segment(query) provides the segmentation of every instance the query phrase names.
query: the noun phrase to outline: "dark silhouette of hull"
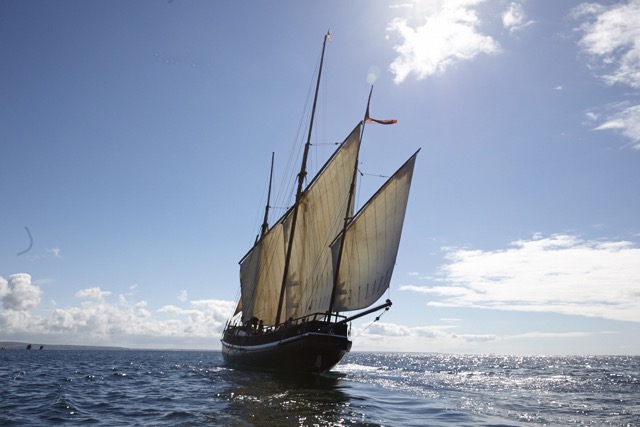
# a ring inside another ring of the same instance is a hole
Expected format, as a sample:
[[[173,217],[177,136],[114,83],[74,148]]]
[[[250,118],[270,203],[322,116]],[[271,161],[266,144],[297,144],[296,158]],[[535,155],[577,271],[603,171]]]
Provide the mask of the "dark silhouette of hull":
[[[310,321],[299,324],[284,326],[276,330],[264,332],[250,330],[239,326],[231,326],[226,329],[222,341],[222,353],[226,363],[236,367],[262,369],[291,372],[321,373],[329,370],[337,364],[351,348],[351,342],[348,337],[348,325],[322,321]]]

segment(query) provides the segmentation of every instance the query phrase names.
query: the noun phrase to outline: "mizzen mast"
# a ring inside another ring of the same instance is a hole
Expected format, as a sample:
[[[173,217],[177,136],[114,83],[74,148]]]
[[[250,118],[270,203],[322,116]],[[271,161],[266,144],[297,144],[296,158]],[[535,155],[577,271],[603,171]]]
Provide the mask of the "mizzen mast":
[[[354,199],[357,176],[359,152],[354,163],[354,168],[349,193],[349,197],[347,205],[347,210],[345,213],[343,227],[340,237],[340,247],[337,258],[332,290],[330,298],[330,304],[326,314],[329,319],[334,309],[334,305],[339,278],[340,266],[343,253],[346,231],[347,227],[352,219],[350,215],[351,210],[350,209]],[[367,120],[369,105],[373,89],[372,85],[367,103],[367,111],[366,109],[365,117],[362,122],[362,129],[360,135],[360,139],[361,141],[364,134],[365,125]]]

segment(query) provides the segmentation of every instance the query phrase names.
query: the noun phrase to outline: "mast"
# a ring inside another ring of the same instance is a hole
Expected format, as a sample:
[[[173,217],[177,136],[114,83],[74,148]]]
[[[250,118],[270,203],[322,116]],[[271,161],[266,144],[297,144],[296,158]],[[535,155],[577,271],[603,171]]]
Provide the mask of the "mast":
[[[287,278],[293,245],[299,206],[303,193],[303,188],[304,180],[307,174],[306,170],[308,154],[311,144],[311,139],[321,77],[326,43],[330,36],[329,32],[323,37],[323,43],[320,62],[313,103],[307,140],[305,145],[304,150],[300,173],[298,175],[298,183],[295,203],[292,215],[291,230],[288,243],[282,282],[279,299],[277,312],[275,321],[275,325],[279,325],[286,288]]]
[[[272,182],[274,162],[274,152],[272,152],[271,166],[269,184],[268,194],[263,223],[261,227],[261,231],[260,235],[258,239],[259,239],[265,236],[269,229],[268,224],[268,215],[270,207],[270,200],[271,196]]]
[[[347,210],[345,214],[342,232],[340,239],[340,249],[338,253],[338,257],[336,263],[336,268],[334,274],[334,278],[329,307],[327,312],[327,316],[330,317],[333,311],[335,296],[337,290],[339,277],[340,267],[342,257],[345,238],[347,226],[348,226],[351,220],[350,213],[350,209],[355,192],[355,187],[357,176],[359,154],[359,150],[354,163],[354,168],[348,197]],[[365,118],[362,122],[362,128],[360,136],[360,140],[362,140],[366,123],[366,118],[373,88],[372,85],[367,104],[367,113],[365,113]]]

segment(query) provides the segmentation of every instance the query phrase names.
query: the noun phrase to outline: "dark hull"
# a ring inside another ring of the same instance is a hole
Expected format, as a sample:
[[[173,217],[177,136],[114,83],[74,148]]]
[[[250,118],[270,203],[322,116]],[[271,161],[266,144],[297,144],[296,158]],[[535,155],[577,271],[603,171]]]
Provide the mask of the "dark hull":
[[[222,352],[225,362],[231,366],[291,372],[321,373],[329,370],[336,365],[351,348],[351,342],[348,337],[346,325],[333,324],[326,322],[310,322],[300,325],[293,325],[280,330],[262,334],[248,334],[239,327],[230,327],[225,331],[222,341]]]

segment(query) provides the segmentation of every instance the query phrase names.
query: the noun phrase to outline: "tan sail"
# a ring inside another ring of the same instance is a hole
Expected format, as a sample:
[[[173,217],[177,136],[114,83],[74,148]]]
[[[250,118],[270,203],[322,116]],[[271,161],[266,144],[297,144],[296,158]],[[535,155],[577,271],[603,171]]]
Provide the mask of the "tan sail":
[[[373,304],[382,296],[389,286],[397,255],[417,151],[385,184],[359,212],[346,229],[343,251],[340,264],[334,308],[335,311],[348,311],[366,308]],[[337,238],[331,247],[336,261],[341,239]]]
[[[238,307],[242,309],[242,321],[246,322],[255,317],[268,323],[273,321],[275,317],[280,286],[284,269],[285,249],[282,223],[278,223],[256,244],[252,250],[241,262],[240,272],[241,290],[241,300]]]
[[[290,317],[297,318],[308,314],[327,310],[333,281],[331,255],[329,247],[332,240],[341,230],[348,201],[348,192],[359,147],[361,126],[357,125],[341,147],[309,186],[301,200],[285,294],[284,320]],[[275,224],[240,263],[241,294],[242,320],[246,322],[254,317],[263,320],[265,325],[271,325],[275,319],[284,269],[286,244],[288,240],[291,217],[289,212],[285,217]]]
[[[330,244],[343,228],[345,214],[349,200],[349,191],[360,144],[361,125],[358,125],[347,138],[341,148],[311,184],[301,199],[288,276],[286,284],[284,314],[283,318],[297,318],[313,313],[327,311],[333,284],[333,271]],[[289,222],[285,221],[285,231]]]

